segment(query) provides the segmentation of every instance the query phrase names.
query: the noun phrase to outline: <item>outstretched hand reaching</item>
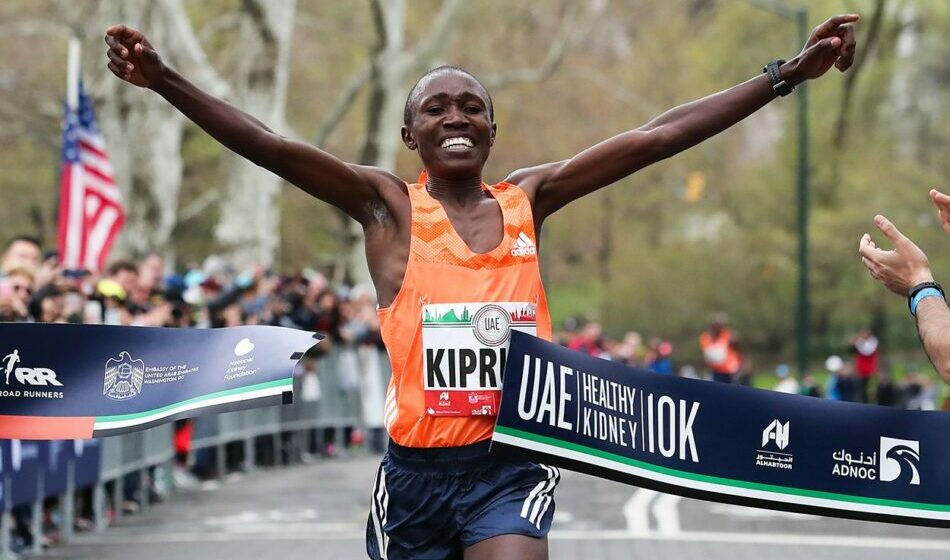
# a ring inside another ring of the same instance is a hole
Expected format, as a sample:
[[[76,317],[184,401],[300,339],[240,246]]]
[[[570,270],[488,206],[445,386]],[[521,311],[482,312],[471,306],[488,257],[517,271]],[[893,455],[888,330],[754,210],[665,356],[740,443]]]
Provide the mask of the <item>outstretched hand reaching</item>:
[[[105,41],[109,47],[107,54],[110,61],[107,66],[118,77],[134,85],[141,87],[153,87],[162,79],[164,67],[160,57],[141,32],[123,25],[112,25],[106,31]]]
[[[854,28],[851,24],[859,19],[859,14],[845,14],[831,17],[814,29],[798,57],[795,72],[795,83],[823,76],[833,65],[842,73],[852,66],[856,50],[856,44]]]
[[[927,256],[915,243],[901,233],[894,224],[881,214],[874,217],[875,226],[895,245],[893,250],[884,250],[878,247],[866,232],[862,237],[859,244],[859,252],[865,265],[872,277],[884,284],[887,288],[899,295],[907,296],[911,288],[920,283],[933,281]]]
[[[929,194],[938,212],[938,216],[945,232],[950,234],[950,195],[945,194],[935,189],[931,189]]]

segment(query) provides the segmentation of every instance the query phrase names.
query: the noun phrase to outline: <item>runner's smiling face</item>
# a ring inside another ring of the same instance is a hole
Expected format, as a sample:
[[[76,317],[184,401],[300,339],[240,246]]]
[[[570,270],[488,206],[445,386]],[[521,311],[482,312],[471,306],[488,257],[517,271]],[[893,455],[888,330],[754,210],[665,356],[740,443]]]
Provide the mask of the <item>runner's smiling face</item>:
[[[428,77],[417,87],[417,91],[410,100],[410,116],[408,125],[402,128],[403,140],[407,147],[418,151],[424,165],[430,174],[445,179],[464,179],[481,176],[482,169],[489,155],[496,128],[491,118],[490,98],[482,85],[470,76],[461,72],[448,70]]]

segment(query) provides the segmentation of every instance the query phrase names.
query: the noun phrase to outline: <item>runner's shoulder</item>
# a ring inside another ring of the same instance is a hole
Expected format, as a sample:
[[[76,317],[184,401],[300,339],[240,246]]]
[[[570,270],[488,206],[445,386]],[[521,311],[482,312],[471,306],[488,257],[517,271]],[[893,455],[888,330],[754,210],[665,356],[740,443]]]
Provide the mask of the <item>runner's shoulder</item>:
[[[517,186],[532,197],[551,175],[565,163],[565,161],[552,162],[519,169],[512,172],[504,179],[505,183]]]
[[[351,169],[367,181],[371,187],[375,189],[381,196],[389,195],[399,193],[408,196],[408,191],[406,183],[396,175],[387,170],[374,166],[355,164],[348,164]]]

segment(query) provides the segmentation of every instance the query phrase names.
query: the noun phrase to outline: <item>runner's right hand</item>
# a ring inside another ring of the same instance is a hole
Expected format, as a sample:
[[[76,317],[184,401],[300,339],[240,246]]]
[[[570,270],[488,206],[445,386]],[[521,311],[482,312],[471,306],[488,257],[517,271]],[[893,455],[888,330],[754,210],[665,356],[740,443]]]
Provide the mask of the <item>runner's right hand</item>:
[[[159,55],[141,32],[123,25],[112,25],[106,31],[105,41],[109,47],[107,54],[110,61],[107,66],[118,77],[134,85],[141,87],[152,87],[162,80],[164,71],[164,66]]]

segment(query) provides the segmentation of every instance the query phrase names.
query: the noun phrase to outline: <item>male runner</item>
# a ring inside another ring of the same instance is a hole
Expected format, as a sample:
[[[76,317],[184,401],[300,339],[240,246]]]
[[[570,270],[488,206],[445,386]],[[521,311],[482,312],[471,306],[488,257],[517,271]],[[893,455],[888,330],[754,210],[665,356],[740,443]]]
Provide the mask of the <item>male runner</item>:
[[[406,147],[419,153],[425,170],[417,182],[410,185],[386,170],[346,163],[312,146],[279,136],[251,116],[204,92],[166,65],[141,32],[119,25],[107,29],[109,68],[119,78],[158,93],[225,146],[350,215],[363,226],[369,269],[377,290],[381,328],[394,370],[384,414],[392,443],[377,476],[367,533],[367,548],[371,558],[547,559],[547,535],[553,515],[553,489],[560,474],[556,469],[531,463],[508,463],[488,455],[501,365],[511,327],[551,339],[551,325],[537,261],[538,233],[544,220],[566,204],[690,147],[730,127],[801,82],[821,76],[834,65],[842,72],[851,66],[856,46],[851,25],[859,16],[841,14],[816,27],[801,53],[787,62],[770,63],[767,72],[724,91],[668,111],[643,126],[620,134],[565,160],[518,170],[496,185],[485,185],[481,175],[496,134],[491,97],[477,79],[461,69],[446,67],[427,73],[413,88],[407,100],[402,137]]]

